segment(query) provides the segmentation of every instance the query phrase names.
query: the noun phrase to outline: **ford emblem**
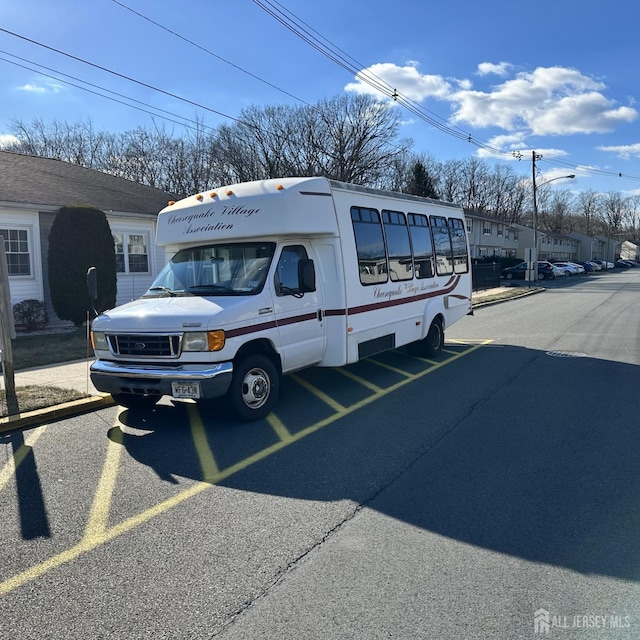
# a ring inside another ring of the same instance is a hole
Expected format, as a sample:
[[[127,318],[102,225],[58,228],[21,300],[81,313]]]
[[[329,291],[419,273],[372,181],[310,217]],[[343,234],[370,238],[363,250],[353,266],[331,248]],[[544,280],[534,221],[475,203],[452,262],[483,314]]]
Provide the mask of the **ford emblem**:
[[[134,349],[140,351],[144,349],[145,349],[145,343],[141,342],[136,342],[134,345]]]

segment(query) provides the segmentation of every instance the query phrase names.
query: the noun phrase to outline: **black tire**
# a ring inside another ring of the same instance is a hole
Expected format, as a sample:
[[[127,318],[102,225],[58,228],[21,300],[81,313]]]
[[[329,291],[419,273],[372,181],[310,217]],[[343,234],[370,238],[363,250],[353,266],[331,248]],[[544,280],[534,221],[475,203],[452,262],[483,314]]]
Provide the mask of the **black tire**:
[[[140,395],[128,393],[112,393],[112,397],[116,404],[120,405],[126,408],[143,410],[152,408],[156,405],[160,398],[160,395]]]
[[[280,387],[280,374],[275,364],[266,356],[258,354],[245,357],[235,365],[231,384],[228,393],[228,399],[235,414],[241,421],[248,422],[264,419],[272,410],[278,399]]]
[[[513,274],[510,272],[508,272],[505,276],[506,279],[509,280],[513,279]]]
[[[423,356],[430,358],[438,357],[442,351],[444,343],[444,332],[442,326],[442,322],[439,318],[435,318],[431,324],[427,336],[421,341],[421,351]]]

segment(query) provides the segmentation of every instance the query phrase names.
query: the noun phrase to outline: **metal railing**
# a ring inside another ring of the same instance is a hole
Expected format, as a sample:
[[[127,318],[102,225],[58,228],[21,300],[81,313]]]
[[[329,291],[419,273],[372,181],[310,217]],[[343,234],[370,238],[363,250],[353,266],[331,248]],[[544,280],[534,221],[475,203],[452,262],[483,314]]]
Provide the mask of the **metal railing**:
[[[478,291],[500,287],[500,277],[502,266],[500,263],[480,263],[476,264],[472,264],[472,291]]]

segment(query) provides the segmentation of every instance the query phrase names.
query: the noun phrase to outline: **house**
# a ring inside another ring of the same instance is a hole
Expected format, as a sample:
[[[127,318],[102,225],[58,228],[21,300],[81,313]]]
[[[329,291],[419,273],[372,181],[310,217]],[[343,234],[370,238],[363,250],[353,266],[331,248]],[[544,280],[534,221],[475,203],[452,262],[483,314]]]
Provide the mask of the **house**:
[[[471,258],[504,257],[518,257],[519,235],[525,227],[511,224],[465,209],[466,228],[470,246]]]
[[[117,304],[139,297],[148,287],[166,261],[164,250],[155,246],[155,230],[157,214],[172,197],[161,190],[59,160],[0,151],[0,234],[4,239],[7,257],[12,305],[29,298],[45,301],[50,320],[56,319],[51,302],[47,264],[49,232],[58,211],[62,206],[83,205],[96,207],[105,213],[114,237],[117,267]]]

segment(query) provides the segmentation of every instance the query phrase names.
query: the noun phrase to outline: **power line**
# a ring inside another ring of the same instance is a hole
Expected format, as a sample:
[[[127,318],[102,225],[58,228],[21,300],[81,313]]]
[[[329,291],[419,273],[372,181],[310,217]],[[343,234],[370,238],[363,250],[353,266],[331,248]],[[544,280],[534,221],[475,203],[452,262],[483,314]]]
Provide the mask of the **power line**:
[[[261,8],[278,22],[323,55],[382,94],[392,99],[416,116],[444,133],[500,156],[512,156],[514,152],[504,150],[463,131],[457,127],[450,125],[447,120],[431,112],[398,91],[373,73],[362,71],[365,67],[307,24],[276,0],[252,0],[255,4]],[[589,168],[590,172],[602,176],[626,178],[632,180],[640,180],[640,176],[635,176],[618,172]],[[575,168],[575,165],[557,160],[547,160],[550,164]]]
[[[118,0],[111,0],[116,4],[154,25],[189,44],[212,56],[237,70],[282,93],[308,106],[312,106],[302,99],[292,94],[245,69],[237,65],[197,43],[189,39],[177,32],[126,5]]]
[[[115,71],[52,47],[29,38],[0,27],[0,31],[43,48],[92,67],[152,90],[180,101],[190,104],[199,108],[247,126],[255,126],[239,119],[178,95],[125,75]]]
[[[42,76],[68,85],[109,100],[135,109],[152,116],[159,117],[175,124],[196,130],[200,127],[214,129],[190,119],[130,97],[78,78],[0,49],[0,53],[51,72],[47,73],[6,58],[0,57],[2,61],[38,74]],[[63,76],[101,91],[96,91],[59,77]],[[121,100],[99,92],[102,91],[124,99]],[[143,107],[137,106],[129,102],[135,102]],[[167,114],[173,117],[169,117],[161,114]],[[179,118],[182,120],[176,120],[172,118]],[[58,74],[58,76],[53,75],[52,73]]]

